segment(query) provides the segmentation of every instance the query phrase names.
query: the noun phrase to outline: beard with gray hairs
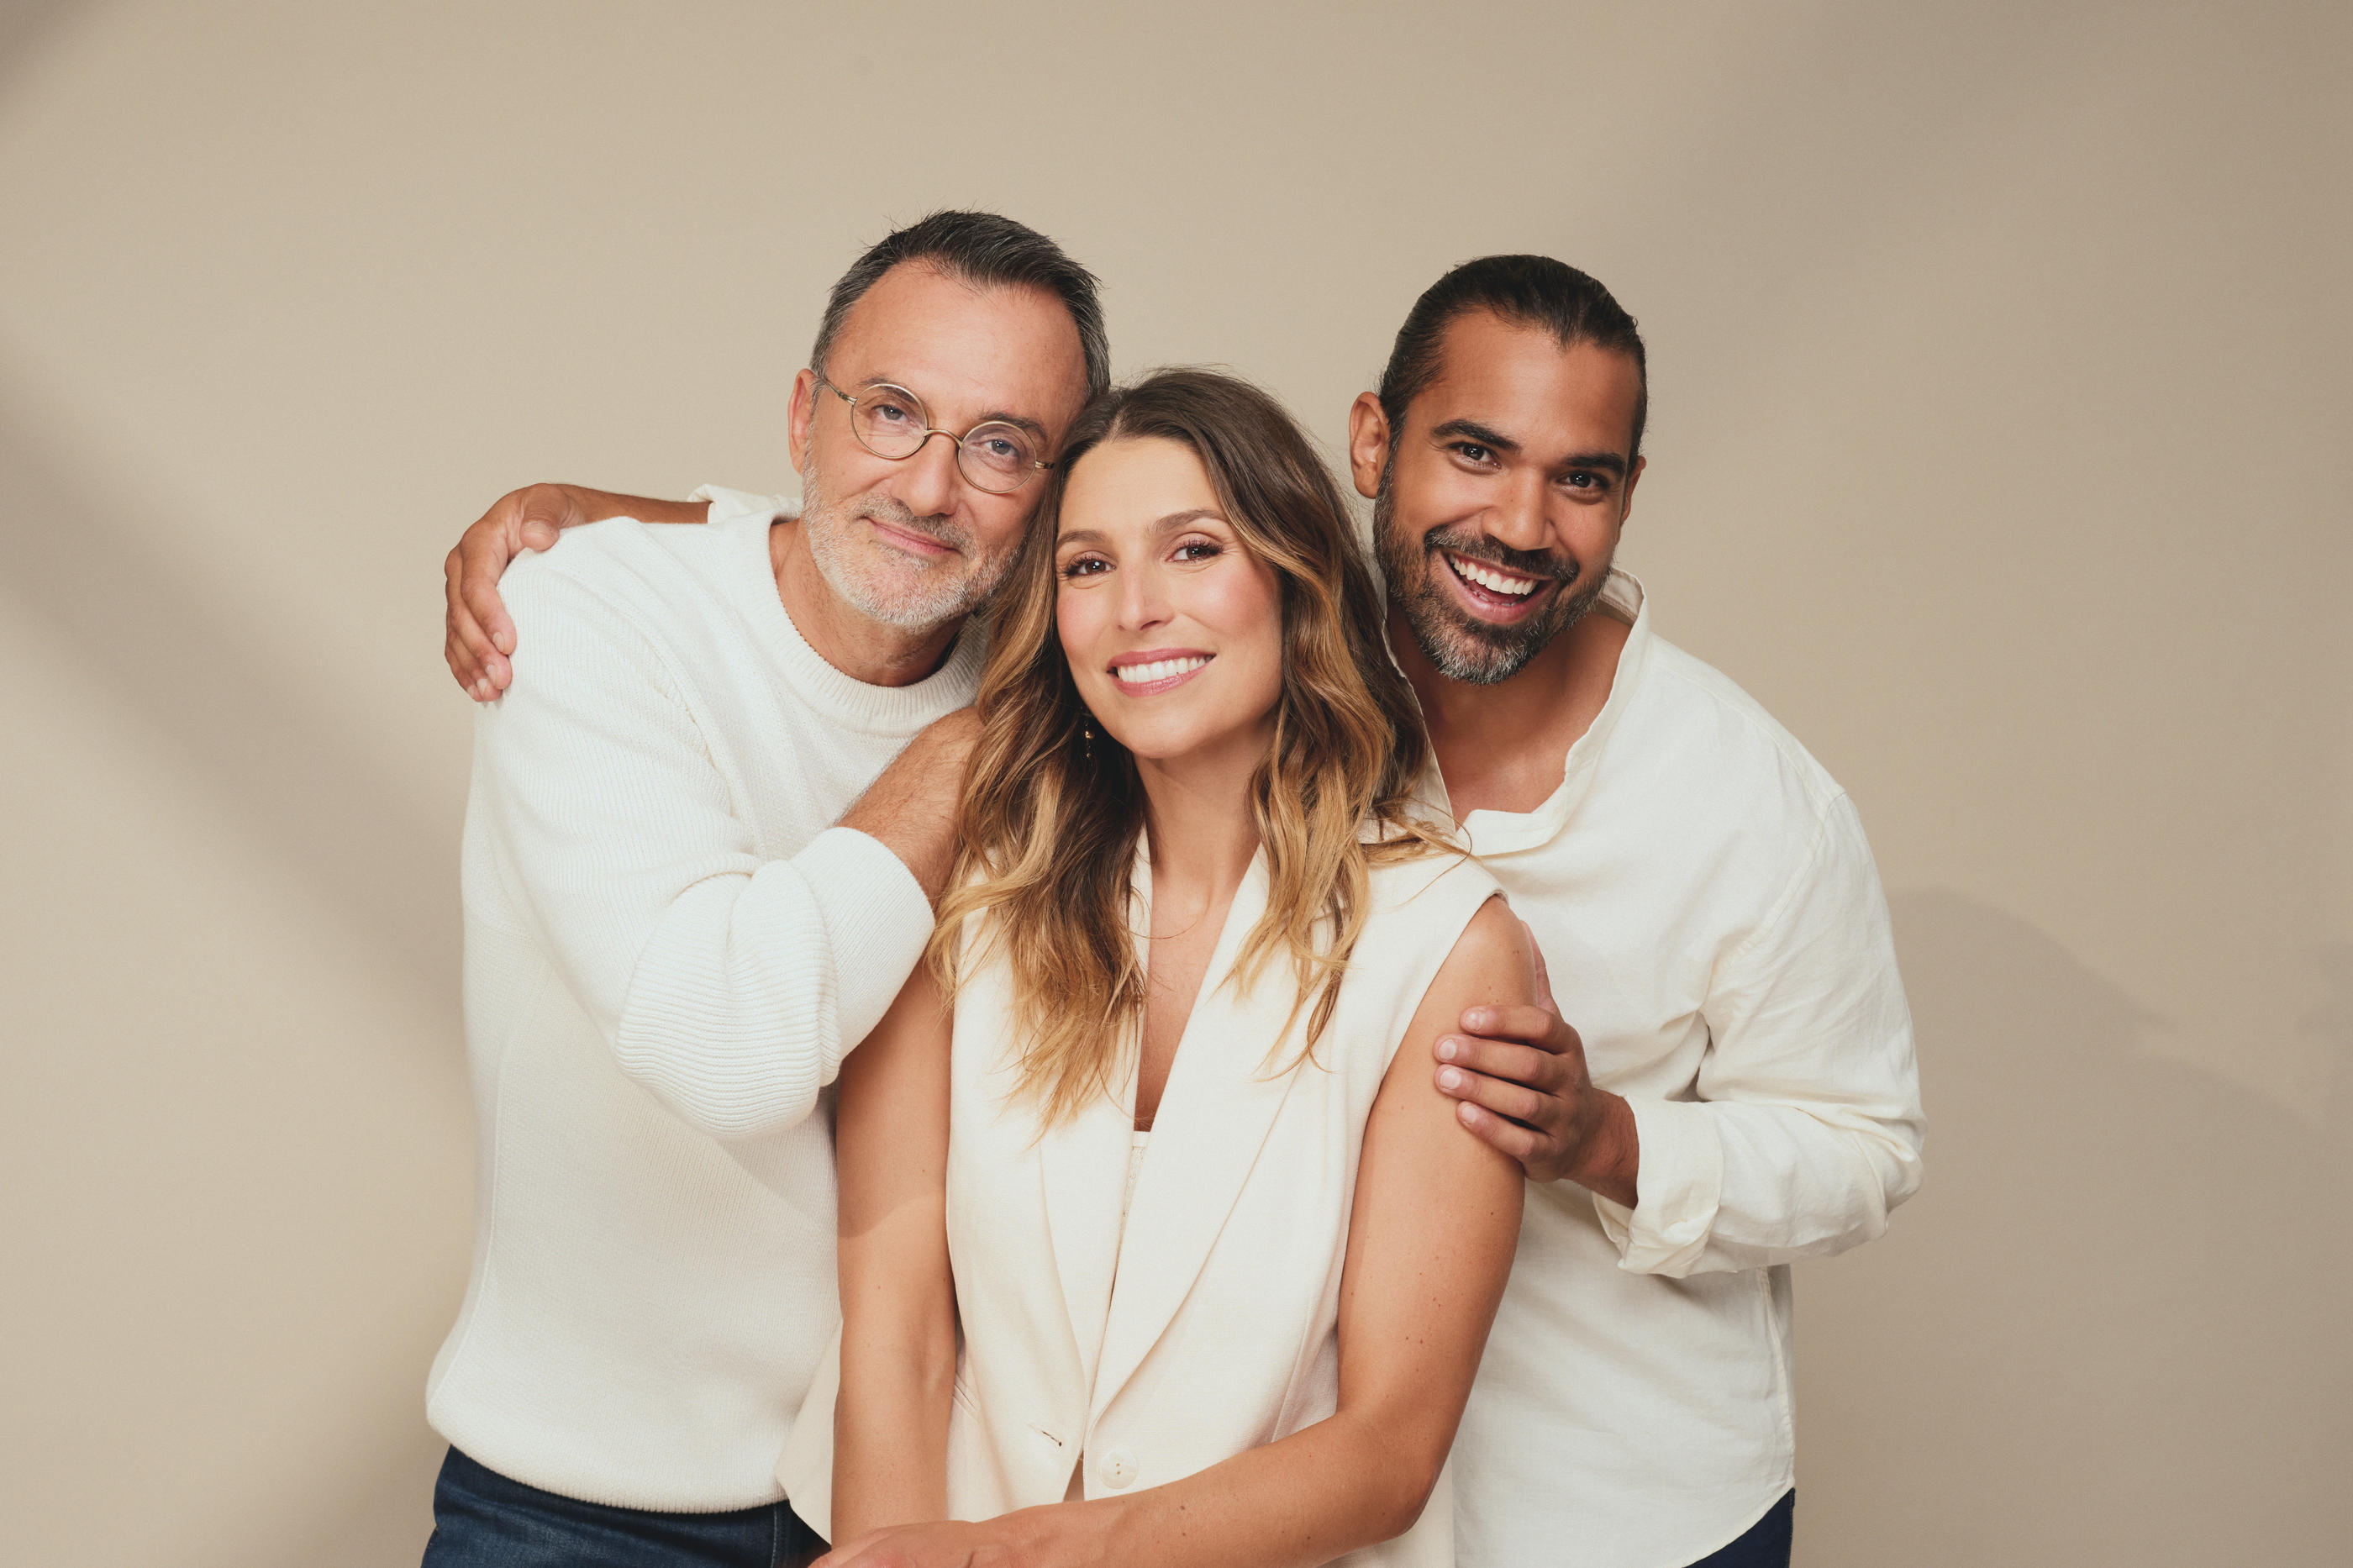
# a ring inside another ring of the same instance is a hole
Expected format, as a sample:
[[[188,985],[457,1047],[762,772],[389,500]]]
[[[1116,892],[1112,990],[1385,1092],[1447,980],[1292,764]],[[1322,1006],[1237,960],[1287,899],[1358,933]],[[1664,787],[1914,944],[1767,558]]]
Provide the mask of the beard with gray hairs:
[[[1554,640],[1585,616],[1598,602],[1608,574],[1588,575],[1578,562],[1545,552],[1513,551],[1472,531],[1436,528],[1416,540],[1407,540],[1397,523],[1390,468],[1384,467],[1373,508],[1376,553],[1391,604],[1403,613],[1418,645],[1433,668],[1447,679],[1482,686],[1498,684],[1519,672]],[[1450,569],[1436,558],[1441,550],[1560,584],[1554,603],[1546,611],[1512,625],[1495,625],[1465,614],[1436,575]]]
[[[895,500],[877,494],[837,503],[827,495],[813,441],[804,460],[802,527],[812,558],[828,586],[860,614],[876,622],[907,631],[928,631],[969,615],[985,605],[1002,584],[1019,553],[1019,542],[992,553],[982,552],[970,531],[942,519],[919,519]],[[855,541],[854,524],[868,517],[944,543],[957,553],[935,563],[923,563],[893,552],[892,562],[876,561],[872,552],[883,547]],[[911,572],[921,574],[911,586],[904,579]]]

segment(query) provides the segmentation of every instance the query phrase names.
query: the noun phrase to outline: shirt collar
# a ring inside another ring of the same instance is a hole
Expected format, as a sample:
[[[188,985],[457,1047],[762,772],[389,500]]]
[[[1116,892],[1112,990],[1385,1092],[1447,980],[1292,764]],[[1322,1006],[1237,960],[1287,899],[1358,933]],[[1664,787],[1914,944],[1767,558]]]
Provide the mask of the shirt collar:
[[[1630,620],[1631,628],[1618,658],[1609,694],[1600,712],[1567,752],[1562,783],[1546,801],[1528,813],[1474,810],[1460,825],[1472,854],[1483,858],[1538,847],[1558,837],[1590,788],[1602,753],[1646,672],[1653,641],[1646,591],[1633,574],[1613,567],[1600,593],[1601,605]],[[1429,801],[1442,806],[1448,798],[1433,752],[1426,766],[1419,790]]]

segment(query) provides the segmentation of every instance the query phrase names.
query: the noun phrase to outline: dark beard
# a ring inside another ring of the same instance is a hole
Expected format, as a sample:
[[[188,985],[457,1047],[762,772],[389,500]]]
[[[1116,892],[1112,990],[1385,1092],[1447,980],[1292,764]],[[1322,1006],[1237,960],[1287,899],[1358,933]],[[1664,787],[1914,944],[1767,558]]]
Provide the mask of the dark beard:
[[[1389,603],[1402,612],[1425,658],[1445,678],[1474,685],[1493,685],[1511,678],[1588,613],[1599,600],[1607,574],[1588,577],[1577,562],[1564,562],[1546,552],[1512,551],[1482,537],[1454,537],[1442,528],[1409,542],[1397,531],[1388,474],[1385,471],[1375,500],[1374,528],[1377,558],[1387,583]],[[1465,615],[1436,575],[1451,570],[1437,558],[1441,550],[1560,584],[1550,609],[1514,625],[1499,626]]]

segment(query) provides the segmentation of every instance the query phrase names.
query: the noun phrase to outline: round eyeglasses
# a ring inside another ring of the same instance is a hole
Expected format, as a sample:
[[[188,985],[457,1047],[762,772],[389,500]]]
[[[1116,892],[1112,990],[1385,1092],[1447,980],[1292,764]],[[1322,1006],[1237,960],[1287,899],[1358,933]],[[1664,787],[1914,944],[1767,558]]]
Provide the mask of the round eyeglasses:
[[[877,457],[898,461],[912,458],[934,436],[946,436],[955,444],[957,466],[966,482],[987,493],[1005,494],[1018,490],[1053,464],[1039,458],[1043,441],[1033,430],[1008,421],[990,419],[960,435],[931,425],[923,401],[904,388],[887,383],[870,384],[853,395],[818,374],[818,384],[848,403],[852,434],[861,447]]]

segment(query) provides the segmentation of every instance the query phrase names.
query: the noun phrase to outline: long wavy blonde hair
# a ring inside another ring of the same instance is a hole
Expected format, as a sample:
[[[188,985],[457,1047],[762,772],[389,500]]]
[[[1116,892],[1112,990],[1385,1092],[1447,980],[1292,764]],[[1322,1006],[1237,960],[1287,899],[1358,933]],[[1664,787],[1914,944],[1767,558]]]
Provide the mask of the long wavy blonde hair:
[[[1279,582],[1284,658],[1271,750],[1249,784],[1249,805],[1267,858],[1267,910],[1239,949],[1234,983],[1248,988],[1276,956],[1288,957],[1296,986],[1291,1018],[1309,1009],[1304,1042],[1285,1068],[1310,1053],[1330,1019],[1343,971],[1366,920],[1370,866],[1453,846],[1412,799],[1430,747],[1417,702],[1385,647],[1383,600],[1338,489],[1304,433],[1275,400],[1251,384],[1204,369],[1172,369],[1103,395],[1076,422],[1001,599],[976,705],[982,726],[960,805],[958,862],[927,954],[936,975],[953,992],[968,921],[979,921],[972,957],[1000,952],[1009,965],[1020,1063],[1018,1087],[1050,1125],[1109,1086],[1114,1067],[1140,1034],[1146,984],[1131,921],[1131,875],[1145,817],[1145,797],[1131,754],[1089,719],[1058,639],[1055,548],[1067,476],[1094,447],[1121,439],[1175,440],[1200,458],[1229,523]]]

